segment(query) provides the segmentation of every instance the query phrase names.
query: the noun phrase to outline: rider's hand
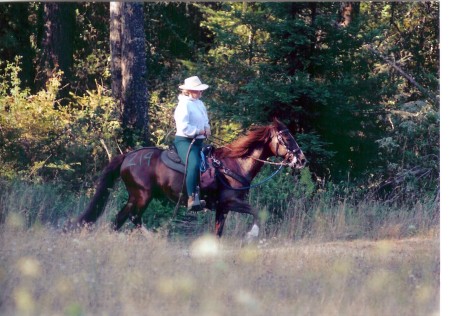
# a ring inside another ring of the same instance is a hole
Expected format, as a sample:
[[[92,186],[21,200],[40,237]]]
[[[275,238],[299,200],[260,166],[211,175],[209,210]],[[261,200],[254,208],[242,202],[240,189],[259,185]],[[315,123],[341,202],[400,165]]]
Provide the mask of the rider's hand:
[[[205,131],[205,136],[209,137],[210,135],[211,137],[211,131],[208,127]]]
[[[200,130],[197,135],[205,135],[205,130]]]

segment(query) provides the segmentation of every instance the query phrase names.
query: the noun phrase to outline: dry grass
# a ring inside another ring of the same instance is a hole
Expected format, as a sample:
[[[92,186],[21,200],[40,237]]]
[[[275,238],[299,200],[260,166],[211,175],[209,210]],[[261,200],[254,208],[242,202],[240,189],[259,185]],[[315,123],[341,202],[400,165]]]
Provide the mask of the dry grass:
[[[147,236],[139,232],[114,233],[105,228],[64,235],[45,227],[23,228],[20,219],[11,213],[5,224],[0,226],[0,315],[312,315],[439,315],[439,278],[440,258],[438,233],[432,231],[426,236],[403,239],[371,241],[363,240],[324,242],[305,240],[296,242],[271,239],[253,246],[240,247],[240,240],[225,237],[220,243],[207,235],[196,240],[170,241],[165,237],[157,234]]]

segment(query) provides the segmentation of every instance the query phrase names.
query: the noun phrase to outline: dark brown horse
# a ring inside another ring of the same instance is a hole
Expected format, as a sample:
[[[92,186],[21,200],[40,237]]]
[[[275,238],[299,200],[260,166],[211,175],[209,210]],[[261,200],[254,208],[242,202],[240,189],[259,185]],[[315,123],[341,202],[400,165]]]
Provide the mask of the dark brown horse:
[[[217,149],[214,154],[217,175],[215,184],[201,190],[208,209],[215,210],[215,233],[219,238],[222,234],[226,217],[229,211],[252,214],[254,219],[252,228],[247,234],[247,238],[256,238],[259,233],[259,218],[258,211],[253,209],[245,200],[248,192],[248,186],[261,169],[266,159],[273,156],[282,157],[285,164],[295,169],[302,169],[306,163],[305,157],[297,143],[284,124],[275,119],[272,125],[252,128],[247,134],[228,145]],[[125,184],[129,195],[127,203],[117,215],[113,227],[118,230],[128,218],[137,226],[142,226],[142,215],[152,198],[165,196],[171,200],[177,201],[183,185],[183,174],[167,167],[161,160],[162,149],[152,147],[139,149],[129,153],[116,156],[104,170],[99,180],[94,197],[84,212],[77,220],[77,224],[85,224],[94,223],[103,212],[106,205],[110,190],[113,186],[116,179],[120,176]]]

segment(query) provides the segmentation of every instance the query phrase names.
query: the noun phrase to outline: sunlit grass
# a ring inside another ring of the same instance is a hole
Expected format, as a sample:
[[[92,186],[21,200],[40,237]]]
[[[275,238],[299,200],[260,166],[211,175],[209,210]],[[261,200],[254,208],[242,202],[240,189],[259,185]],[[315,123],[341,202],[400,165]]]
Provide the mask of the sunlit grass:
[[[399,240],[395,239],[322,242],[312,240],[294,241],[275,239],[242,248],[236,238],[224,238],[219,242],[208,234],[195,239],[173,241],[160,234],[143,235],[138,231],[115,233],[104,227],[89,231],[66,234],[42,226],[28,229],[20,225],[20,218],[8,219],[0,227],[0,315],[275,315],[378,315],[437,315],[439,311],[439,239],[436,234]]]

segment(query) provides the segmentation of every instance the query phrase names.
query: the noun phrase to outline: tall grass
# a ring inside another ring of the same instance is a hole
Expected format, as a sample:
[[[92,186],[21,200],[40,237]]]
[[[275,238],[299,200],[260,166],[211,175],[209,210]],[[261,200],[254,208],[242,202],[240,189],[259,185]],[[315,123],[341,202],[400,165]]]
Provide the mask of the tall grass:
[[[287,198],[272,204],[261,198],[261,193],[256,190],[249,195],[252,206],[259,210],[262,220],[261,239],[283,239],[288,240],[311,239],[323,241],[359,239],[400,238],[439,232],[439,198],[431,196],[406,205],[389,203],[378,201],[370,197],[361,199],[350,195],[339,198],[334,197],[327,192],[308,197]],[[19,181],[15,182],[0,182],[0,221],[4,221],[8,213],[19,214],[27,228],[36,225],[49,225],[60,228],[68,219],[75,217],[83,211],[89,201],[89,195],[71,193],[58,186],[45,184],[31,184]],[[144,223],[149,229],[163,231],[173,237],[185,238],[187,236],[195,237],[203,233],[212,233],[214,228],[214,212],[186,213],[184,209],[179,210],[176,218],[172,218],[174,205],[154,200],[144,214]],[[224,235],[235,238],[240,238],[246,233],[252,221],[252,216],[230,212],[226,221]],[[127,195],[123,185],[119,184],[111,196],[104,215],[98,220],[99,225],[110,223],[126,201]]]
[[[26,227],[30,227],[34,225],[49,224],[56,227],[62,224],[69,214],[75,214],[81,212],[87,202],[86,196],[78,195],[68,192],[63,188],[56,185],[33,183],[29,183],[21,181],[4,181],[0,180],[0,221],[3,222],[8,214],[17,214],[23,220]]]
[[[146,237],[137,231],[113,232],[108,227],[102,226],[95,230],[78,233],[62,234],[43,226],[26,229],[13,214],[9,214],[0,229],[0,314],[7,315],[272,315],[420,315],[439,315],[439,240],[435,238],[418,238],[402,240],[367,241],[337,241],[325,243],[302,241],[245,247],[241,249],[233,238],[223,238],[219,244],[214,237],[206,236],[193,240],[174,241],[159,233]]]
[[[286,200],[272,214],[258,196],[249,197],[265,218],[261,239],[256,245],[241,247],[240,241],[251,220],[248,216],[231,213],[227,221],[225,234],[221,241],[204,234],[213,231],[214,213],[185,214],[181,212],[175,221],[165,221],[150,236],[137,230],[125,229],[120,232],[111,231],[109,223],[123,202],[124,193],[120,187],[115,191],[96,229],[62,234],[57,228],[68,218],[80,213],[88,202],[87,197],[71,194],[55,186],[14,183],[1,183],[0,208],[0,315],[274,315],[437,315],[439,311],[439,242],[438,201],[432,199],[418,202],[411,208],[392,206],[371,200],[332,199],[322,196],[306,199]],[[173,210],[157,201],[147,213],[169,211]]]

